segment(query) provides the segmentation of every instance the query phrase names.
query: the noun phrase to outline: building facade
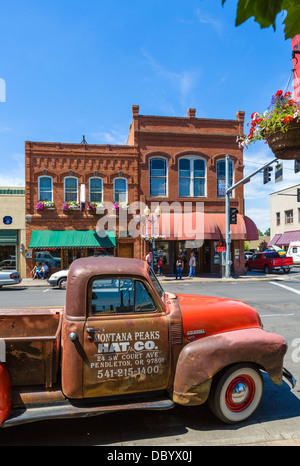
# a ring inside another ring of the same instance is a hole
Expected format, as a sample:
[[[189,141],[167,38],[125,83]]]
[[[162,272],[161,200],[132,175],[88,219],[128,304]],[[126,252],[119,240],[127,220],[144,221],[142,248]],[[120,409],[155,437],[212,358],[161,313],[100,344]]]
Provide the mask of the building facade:
[[[186,269],[191,252],[196,256],[196,273],[219,273],[221,269],[219,242],[225,240],[225,155],[230,154],[230,179],[234,184],[243,178],[243,153],[236,141],[237,136],[243,134],[244,112],[238,112],[235,120],[196,119],[195,109],[189,109],[187,117],[169,117],[140,115],[138,106],[133,106],[127,145],[90,145],[83,140],[83,144],[66,144],[29,141],[25,143],[26,169],[26,225],[28,250],[27,267],[28,276],[36,261],[49,259],[51,267],[65,268],[77,257],[105,254],[144,259],[149,249],[153,247],[155,267],[160,256],[163,260],[163,273],[174,273],[176,258],[180,255],[184,258]],[[244,196],[242,184],[233,193],[230,204],[238,210],[237,224],[231,226],[232,236],[231,251],[233,274],[244,273],[244,241],[258,238],[256,226],[244,213]],[[179,228],[179,223],[189,219],[195,227],[195,218],[200,220],[201,235],[196,229],[194,237],[186,228]],[[158,206],[162,212],[158,217],[153,213]],[[162,226],[167,218],[169,223],[167,230]],[[146,208],[150,209],[150,216],[145,216]]]
[[[268,245],[269,247],[275,245],[287,251],[289,244],[293,241],[300,241],[300,204],[297,200],[297,191],[300,187],[300,185],[295,185],[293,186],[270,194],[270,235],[271,239]]]
[[[0,228],[0,269],[9,270],[18,270],[23,278],[26,276],[26,261],[25,257],[26,253],[25,211],[25,187],[0,187],[0,219],[1,223]]]

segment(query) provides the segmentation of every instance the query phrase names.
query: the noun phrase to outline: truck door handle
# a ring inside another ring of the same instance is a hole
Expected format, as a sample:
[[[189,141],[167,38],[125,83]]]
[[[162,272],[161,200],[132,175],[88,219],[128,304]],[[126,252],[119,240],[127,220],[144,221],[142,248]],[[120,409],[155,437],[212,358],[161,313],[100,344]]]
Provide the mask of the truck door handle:
[[[86,330],[88,333],[97,332],[102,332],[106,330],[104,329],[98,329],[91,327],[87,327]]]

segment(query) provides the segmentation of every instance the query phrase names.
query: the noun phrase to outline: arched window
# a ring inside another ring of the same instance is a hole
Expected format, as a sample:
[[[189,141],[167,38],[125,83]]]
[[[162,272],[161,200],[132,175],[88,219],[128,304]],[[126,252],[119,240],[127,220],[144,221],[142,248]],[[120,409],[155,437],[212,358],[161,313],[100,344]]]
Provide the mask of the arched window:
[[[78,202],[78,179],[75,177],[67,177],[65,178],[64,179],[64,201],[67,202]]]
[[[52,177],[48,176],[40,176],[38,180],[38,200],[41,201],[48,201],[52,202],[53,200],[53,181]]]
[[[127,202],[127,180],[124,178],[115,178],[114,181],[114,202]]]
[[[217,161],[217,197],[225,197],[226,191],[226,173],[225,166],[226,164],[225,159],[222,159]],[[229,183],[230,187],[233,183],[233,179],[234,163],[231,159],[229,162]]]
[[[102,202],[103,200],[103,182],[102,178],[94,177],[95,178],[90,178],[89,183],[89,201],[92,202]]]
[[[179,197],[202,197],[206,195],[206,161],[200,157],[192,156],[187,157],[179,158]]]
[[[150,159],[149,166],[149,197],[156,197],[167,196],[167,159],[155,157]]]

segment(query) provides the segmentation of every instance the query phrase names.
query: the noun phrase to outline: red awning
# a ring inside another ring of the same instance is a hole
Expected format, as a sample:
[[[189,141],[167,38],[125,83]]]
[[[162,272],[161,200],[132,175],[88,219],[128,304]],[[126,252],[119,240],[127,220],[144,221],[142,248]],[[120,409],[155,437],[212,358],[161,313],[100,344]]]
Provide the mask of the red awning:
[[[154,222],[153,236],[161,235],[167,240],[190,240],[192,241],[196,239],[201,240],[205,239],[212,240],[216,240],[225,239],[225,213],[221,213],[183,212],[162,213],[158,222]],[[254,222],[248,217],[237,214],[237,225],[230,225],[231,235],[231,239],[236,240],[254,240],[258,239],[258,231]],[[149,219],[147,234],[151,236],[151,223]]]
[[[192,241],[196,239],[201,240],[205,239],[218,240],[221,238],[220,230],[215,220],[207,214],[200,212],[187,212],[183,213],[179,212],[172,212],[170,213],[162,213],[159,220],[159,225],[154,223],[154,228],[153,230],[154,236],[159,235],[164,236],[166,240],[190,240]],[[147,233],[151,235],[151,224],[149,220],[148,225],[148,229]]]
[[[296,231],[284,232],[279,241],[277,241],[277,244],[281,246],[288,246],[291,242],[300,240],[300,230],[294,230]]]
[[[279,244],[279,241],[282,235],[280,234],[276,234],[270,241],[267,246],[268,247],[270,247],[277,244],[278,242]]]
[[[237,214],[237,224],[230,224],[231,238],[233,240],[258,240],[258,231],[256,226],[254,222],[248,217]],[[214,218],[218,225],[222,235],[224,239],[226,235],[226,219],[224,213],[217,213],[215,214],[209,214]]]

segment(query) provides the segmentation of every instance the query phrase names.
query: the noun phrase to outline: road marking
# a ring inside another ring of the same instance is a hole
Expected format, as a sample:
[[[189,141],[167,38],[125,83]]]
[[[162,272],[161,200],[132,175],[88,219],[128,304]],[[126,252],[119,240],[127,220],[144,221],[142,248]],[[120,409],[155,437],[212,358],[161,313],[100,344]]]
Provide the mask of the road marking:
[[[285,316],[283,317],[289,316],[293,316],[296,314],[292,313],[290,314],[279,314],[263,315],[259,316],[262,317],[277,317],[281,316],[279,317]]]
[[[48,289],[47,289],[42,292],[44,293],[46,292],[50,290]]]
[[[270,282],[271,284],[276,285],[283,288],[289,290],[287,291],[291,291],[299,295],[300,295],[300,291],[294,289],[285,285],[274,282]]]

